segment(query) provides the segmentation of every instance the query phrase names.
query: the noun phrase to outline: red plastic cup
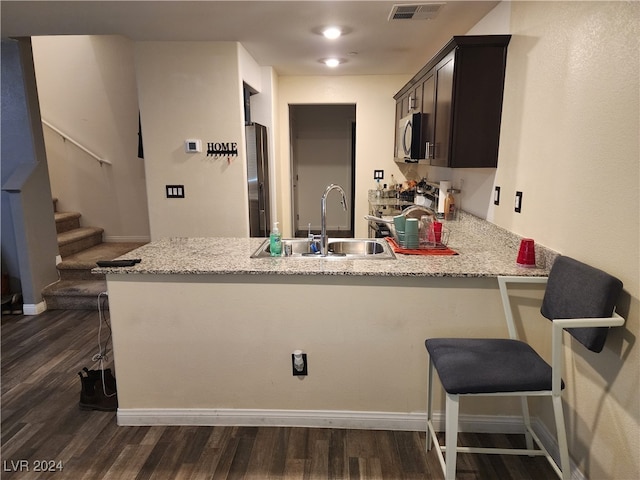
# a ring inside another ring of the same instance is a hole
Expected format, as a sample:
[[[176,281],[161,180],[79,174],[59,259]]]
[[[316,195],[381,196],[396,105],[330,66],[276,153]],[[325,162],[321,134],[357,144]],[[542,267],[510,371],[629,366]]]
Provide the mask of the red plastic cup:
[[[428,234],[428,243],[440,244],[442,235],[442,223],[438,221],[435,221],[430,224]]]
[[[536,267],[535,247],[535,243],[533,239],[527,238],[521,239],[521,242],[517,259],[517,263],[519,266],[531,268]]]

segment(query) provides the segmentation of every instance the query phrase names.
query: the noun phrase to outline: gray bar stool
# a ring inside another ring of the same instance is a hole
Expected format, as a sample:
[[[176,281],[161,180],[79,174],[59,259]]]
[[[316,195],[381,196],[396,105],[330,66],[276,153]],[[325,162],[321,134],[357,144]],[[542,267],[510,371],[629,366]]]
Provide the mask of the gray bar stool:
[[[609,328],[623,325],[625,320],[614,311],[617,300],[622,290],[622,282],[609,274],[565,256],[559,256],[555,262],[548,277],[497,277],[510,338],[505,339],[453,338],[432,338],[425,341],[429,358],[427,421],[427,450],[431,450],[432,442],[436,447],[446,480],[455,479],[457,453],[484,453],[545,456],[560,478],[566,480],[570,479],[570,467],[561,396],[564,385],[562,378],[562,359],[563,333],[565,329],[589,350],[599,353],[603,348]],[[521,396],[527,449],[465,447],[457,444],[459,401],[461,396]],[[507,289],[509,283],[547,283],[541,309],[542,315],[551,321],[552,360],[550,365],[529,345],[518,339]],[[553,405],[560,459],[559,466],[549,453],[531,427],[527,401],[528,396],[550,396]],[[433,424],[433,392],[432,383],[434,367],[446,393],[445,418],[445,446],[439,444]]]

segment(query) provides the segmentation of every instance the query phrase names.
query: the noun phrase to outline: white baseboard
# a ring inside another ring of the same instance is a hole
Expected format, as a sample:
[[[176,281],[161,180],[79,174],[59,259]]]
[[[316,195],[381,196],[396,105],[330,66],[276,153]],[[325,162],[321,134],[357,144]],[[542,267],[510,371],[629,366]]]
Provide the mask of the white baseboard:
[[[141,243],[145,242],[147,243],[151,241],[149,236],[104,236],[104,242],[115,243]]]
[[[251,426],[311,427],[328,428],[379,429],[406,431],[419,431],[423,429],[426,421],[425,414],[417,413],[402,414],[383,412],[321,411],[289,410],[216,409],[125,409],[119,408],[117,415],[118,425],[125,426],[172,425],[191,425],[214,426],[222,425]]]
[[[37,315],[46,311],[46,303],[43,301],[37,304],[23,304],[23,314],[26,315]]]
[[[123,426],[174,425],[193,425],[212,426],[221,425],[254,426],[309,427],[372,429],[407,431],[421,431],[426,429],[426,413],[404,413],[353,411],[264,410],[254,409],[119,409],[117,414],[118,424]],[[524,433],[521,416],[496,416],[460,415],[460,431],[484,433]],[[444,430],[444,416],[435,412],[433,422],[437,430]],[[552,435],[541,434],[545,437],[553,439]],[[538,421],[540,428],[545,428],[542,423]]]
[[[361,429],[407,431],[426,431],[426,413],[406,413],[347,411],[267,410],[249,409],[125,409],[119,408],[117,414],[117,423],[121,426],[256,426]],[[459,415],[459,428],[461,432],[516,434],[525,432],[521,416]],[[549,452],[556,460],[559,456],[556,438],[537,417],[532,417],[531,421],[533,429]],[[442,413],[436,412],[433,419],[433,424],[437,431],[443,431],[445,420]],[[573,462],[571,462],[572,480],[585,480],[584,476]]]

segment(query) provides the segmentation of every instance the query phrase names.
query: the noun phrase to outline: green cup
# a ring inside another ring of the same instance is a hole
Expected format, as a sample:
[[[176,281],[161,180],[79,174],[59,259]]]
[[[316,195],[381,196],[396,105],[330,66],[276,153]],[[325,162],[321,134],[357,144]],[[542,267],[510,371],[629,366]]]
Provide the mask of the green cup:
[[[404,230],[406,235],[417,235],[419,230],[419,223],[418,219],[412,218],[408,218],[410,219],[406,219],[405,226],[405,230]]]
[[[398,215],[393,217],[394,226],[396,230],[396,232],[405,232],[406,218],[404,215]]]

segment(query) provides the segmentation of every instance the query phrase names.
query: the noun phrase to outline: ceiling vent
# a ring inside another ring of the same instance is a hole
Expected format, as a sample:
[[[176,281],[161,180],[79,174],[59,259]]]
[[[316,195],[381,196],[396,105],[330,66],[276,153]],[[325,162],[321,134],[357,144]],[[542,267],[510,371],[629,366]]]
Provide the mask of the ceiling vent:
[[[398,4],[393,6],[388,19],[389,21],[394,20],[426,20],[435,18],[445,3],[425,3],[423,4]]]

